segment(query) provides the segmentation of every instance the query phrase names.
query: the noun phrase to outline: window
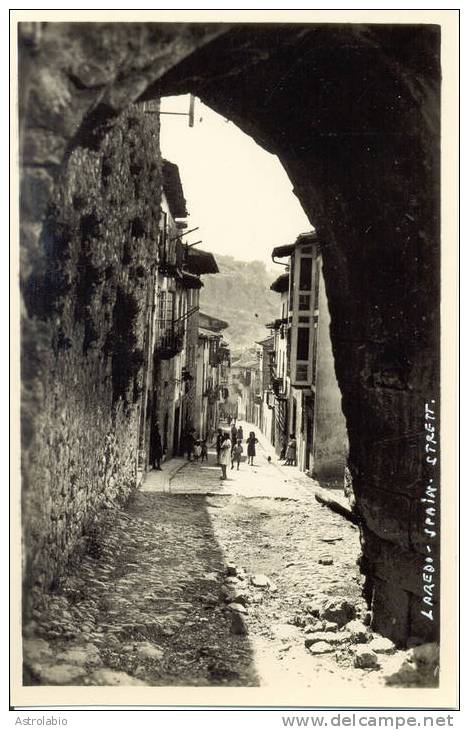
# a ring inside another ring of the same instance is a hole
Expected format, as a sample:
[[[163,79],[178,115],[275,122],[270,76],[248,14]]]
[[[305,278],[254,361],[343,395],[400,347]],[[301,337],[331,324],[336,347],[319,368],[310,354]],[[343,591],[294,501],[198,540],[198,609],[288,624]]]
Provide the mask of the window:
[[[292,311],[294,302],[294,277],[295,257],[292,255],[290,268],[289,285],[289,310]]]
[[[309,327],[298,327],[297,348],[297,354],[296,359],[299,361],[308,361],[309,357],[309,335],[310,337]]]
[[[319,299],[320,277],[320,261],[318,258],[316,261],[315,271],[314,292],[314,309],[317,309],[319,305]]]
[[[299,310],[306,311],[310,309],[310,300],[311,298],[309,294],[308,295],[304,294],[300,294],[299,297]]]
[[[173,316],[174,296],[174,292],[160,292],[158,295],[158,330],[162,333],[172,328],[173,324]]]
[[[160,255],[160,259],[164,264],[167,260],[168,256],[168,216],[166,212],[162,212],[162,215],[160,221],[160,235],[159,239]]]
[[[312,288],[312,257],[301,257],[300,272],[300,276],[299,289],[303,291],[310,291]]]
[[[296,380],[299,382],[307,382],[308,380],[308,364],[306,363],[298,363],[296,369]]]

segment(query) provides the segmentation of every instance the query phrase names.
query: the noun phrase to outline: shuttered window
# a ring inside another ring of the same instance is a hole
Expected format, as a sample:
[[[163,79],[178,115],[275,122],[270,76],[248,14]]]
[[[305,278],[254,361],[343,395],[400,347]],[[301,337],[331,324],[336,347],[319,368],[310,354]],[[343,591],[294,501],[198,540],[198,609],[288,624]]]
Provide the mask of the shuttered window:
[[[174,293],[164,291],[159,293],[158,298],[158,329],[160,334],[172,329],[173,321]]]
[[[312,257],[302,257],[300,267],[299,287],[301,291],[311,291],[312,287]]]
[[[310,327],[298,327],[297,348],[297,361],[309,361],[309,347]]]

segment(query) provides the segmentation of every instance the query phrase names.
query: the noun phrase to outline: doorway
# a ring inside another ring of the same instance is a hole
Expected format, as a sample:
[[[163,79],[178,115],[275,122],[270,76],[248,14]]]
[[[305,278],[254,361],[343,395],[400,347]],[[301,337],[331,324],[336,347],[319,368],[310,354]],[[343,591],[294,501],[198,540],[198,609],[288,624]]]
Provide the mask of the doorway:
[[[179,439],[180,417],[180,408],[178,405],[175,409],[174,421],[173,434],[173,456],[177,456],[179,452]]]

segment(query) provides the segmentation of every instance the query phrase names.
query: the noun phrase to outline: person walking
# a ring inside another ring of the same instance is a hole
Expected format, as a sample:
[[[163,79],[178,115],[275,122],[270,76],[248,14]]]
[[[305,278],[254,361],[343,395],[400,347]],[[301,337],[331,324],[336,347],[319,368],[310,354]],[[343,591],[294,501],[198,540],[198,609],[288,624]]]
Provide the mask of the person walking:
[[[237,470],[239,470],[240,460],[241,462],[241,456],[243,452],[243,448],[242,441],[238,440],[236,444],[233,447],[231,453],[231,469],[234,470],[234,464],[237,463]]]
[[[220,465],[220,457],[221,453],[222,443],[224,439],[223,434],[223,432],[221,428],[219,428],[217,433],[216,444],[217,465]]]
[[[253,460],[256,455],[256,450],[255,446],[258,442],[257,438],[255,437],[255,433],[251,431],[249,437],[246,441],[247,445],[247,449],[248,463],[250,465],[254,465]]]
[[[297,444],[295,434],[290,434],[290,438],[288,444],[286,455],[286,459],[285,464],[286,465],[296,466],[296,458]]]
[[[236,443],[237,439],[237,429],[235,423],[235,421],[233,421],[233,423],[231,427],[231,440],[233,445]]]
[[[223,437],[223,441],[221,445],[221,449],[220,462],[222,474],[221,477],[222,481],[227,479],[227,467],[230,462],[231,452],[231,446],[232,446],[229,434],[224,432]]]
[[[239,440],[243,441],[244,436],[243,433],[243,429],[241,425],[240,424],[237,430],[237,438],[238,442]]]
[[[201,443],[199,439],[196,439],[194,445],[194,459],[197,463],[198,462],[201,455],[202,451]]]
[[[205,461],[204,460],[208,462],[208,455],[207,442],[204,438],[201,442],[201,462]]]
[[[162,470],[160,464],[161,459],[163,455],[162,443],[159,428],[159,424],[156,422],[153,443],[153,468],[156,470]]]
[[[188,461],[192,461],[192,457],[194,449],[195,440],[194,433],[195,430],[193,428],[189,428],[187,433],[186,442],[187,457]]]
[[[284,460],[286,459],[286,455],[288,444],[288,443],[285,437],[284,437],[282,441],[282,445],[279,457],[280,460]]]

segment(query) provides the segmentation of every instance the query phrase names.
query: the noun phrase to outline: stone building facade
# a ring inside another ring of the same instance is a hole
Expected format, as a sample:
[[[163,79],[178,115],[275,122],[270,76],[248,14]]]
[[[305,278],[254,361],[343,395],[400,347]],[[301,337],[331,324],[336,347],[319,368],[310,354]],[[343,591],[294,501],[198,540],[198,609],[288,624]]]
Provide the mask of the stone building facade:
[[[294,244],[273,249],[272,259],[288,260],[286,270],[272,283],[272,289],[280,294],[280,317],[268,325],[274,333],[274,340],[271,346],[273,365],[269,389],[275,397],[273,407],[276,426],[274,436],[277,452],[283,454],[290,435],[294,434],[297,444],[297,464],[299,468],[325,483],[343,484],[348,447],[345,419],[341,407],[341,395],[336,377],[329,330],[330,319],[322,272],[322,257],[315,232],[300,235]]]
[[[140,440],[141,450],[139,455],[142,475],[154,462],[156,435],[158,431],[163,451],[163,460],[182,454],[185,449],[185,435],[194,427],[198,420],[197,381],[198,376],[197,353],[199,330],[199,292],[203,285],[202,275],[208,273],[213,274],[218,272],[216,261],[211,253],[191,248],[183,243],[184,232],[187,227],[187,213],[182,184],[177,166],[163,159],[163,184],[159,233],[157,273],[154,282],[153,310],[150,318],[146,340],[149,344],[149,355],[147,376],[148,386],[142,408]]]
[[[159,153],[159,127],[157,117],[147,117],[140,105],[134,106],[110,125],[100,140],[89,141],[71,150],[66,163],[51,190],[39,239],[32,221],[40,201],[37,191],[24,184],[21,199],[23,230],[22,288],[24,300],[22,330],[22,474],[23,553],[26,605],[33,591],[51,585],[74,550],[85,547],[87,529],[106,505],[125,502],[137,482],[139,420],[142,396],[145,329],[158,257],[159,195],[162,185],[162,168]],[[22,161],[36,160],[41,150],[25,145]]]
[[[201,439],[206,439],[211,443],[218,427],[221,415],[225,410],[225,406],[228,396],[227,383],[230,364],[230,352],[227,344],[223,339],[222,331],[228,327],[228,323],[216,317],[200,312],[199,319],[197,364],[197,398],[195,423],[197,434]]]
[[[124,503],[140,484],[153,459],[155,426],[158,422],[167,458],[181,452],[184,428],[195,421],[199,291],[202,286],[201,274],[218,272],[213,255],[188,249],[182,242],[187,213],[177,166],[160,158],[158,104],[136,104],[109,125],[102,138],[72,151],[52,194],[37,247],[27,237],[34,232],[27,219],[37,197],[25,185],[22,192],[23,244],[22,286],[25,305],[22,326],[22,514],[25,611],[58,579],[69,559],[88,547],[90,530],[105,508]]]

